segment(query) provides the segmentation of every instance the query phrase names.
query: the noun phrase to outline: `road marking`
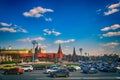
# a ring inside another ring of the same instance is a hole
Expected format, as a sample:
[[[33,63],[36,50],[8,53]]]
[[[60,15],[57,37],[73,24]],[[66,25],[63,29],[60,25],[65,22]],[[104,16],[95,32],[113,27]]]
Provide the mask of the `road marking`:
[[[57,77],[59,78],[50,78],[52,79],[48,78],[44,78],[44,80],[62,80],[60,79],[65,80],[85,80],[88,79],[86,80],[91,79],[97,80],[95,79],[104,80],[102,79],[107,80],[112,80],[110,79],[115,80],[119,79],[120,80],[120,77],[71,77],[65,78],[61,78]],[[43,80],[43,78],[41,77],[35,79],[39,80]]]

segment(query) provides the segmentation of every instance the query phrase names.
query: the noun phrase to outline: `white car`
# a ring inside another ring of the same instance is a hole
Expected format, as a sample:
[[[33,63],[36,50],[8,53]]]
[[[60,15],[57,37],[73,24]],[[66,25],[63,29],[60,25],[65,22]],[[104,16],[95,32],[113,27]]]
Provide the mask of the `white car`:
[[[45,73],[50,73],[58,70],[60,68],[56,67],[54,67],[50,69],[46,69]]]
[[[33,70],[33,66],[31,65],[25,65],[21,67],[24,71],[32,72],[31,71]]]
[[[77,66],[71,66],[77,70],[81,70],[81,67]]]
[[[120,66],[119,66],[115,68],[119,69],[117,70],[120,70]]]

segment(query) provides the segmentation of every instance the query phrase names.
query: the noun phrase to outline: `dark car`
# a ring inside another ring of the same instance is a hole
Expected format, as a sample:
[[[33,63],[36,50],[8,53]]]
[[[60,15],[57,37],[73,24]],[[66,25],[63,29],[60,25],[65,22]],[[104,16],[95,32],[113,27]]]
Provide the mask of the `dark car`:
[[[97,73],[99,71],[97,69],[93,68],[85,68],[87,69],[83,69],[83,73],[92,74]]]
[[[34,70],[42,70],[46,69],[46,65],[37,65],[39,66],[34,66]]]
[[[60,69],[54,72],[50,73],[50,76],[55,78],[56,77],[69,77],[70,75],[70,71],[67,69]]]
[[[101,68],[100,71],[103,72],[116,72],[118,70],[114,67],[103,67],[105,68]]]
[[[108,72],[108,68],[104,67],[103,67],[99,69],[99,71],[104,72]]]
[[[50,65],[46,67],[48,68],[46,69],[50,69],[54,67],[58,67],[55,65]]]
[[[21,68],[15,68],[11,69],[4,71],[3,75],[4,73],[5,75],[8,74],[22,74],[23,73],[23,69]]]
[[[68,67],[67,69],[71,72],[75,72],[77,70],[73,67]]]

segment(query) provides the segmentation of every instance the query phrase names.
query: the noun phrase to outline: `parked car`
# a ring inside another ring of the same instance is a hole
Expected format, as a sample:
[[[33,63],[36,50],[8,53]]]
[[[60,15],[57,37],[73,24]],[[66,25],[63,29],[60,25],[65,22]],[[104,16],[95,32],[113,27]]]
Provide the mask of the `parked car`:
[[[33,66],[31,65],[25,65],[21,67],[24,71],[28,71],[29,72],[33,71]]]
[[[75,69],[77,70],[75,71],[80,70],[82,69],[78,66],[70,66],[73,67]]]
[[[110,67],[108,71],[109,72],[117,72],[117,69],[114,67]]]
[[[108,68],[104,67],[102,67],[98,69],[100,70],[98,71],[104,72],[108,72]]]
[[[97,73],[99,71],[97,69],[93,68],[85,68],[87,69],[83,69],[83,73],[92,74]]]
[[[64,68],[68,67],[64,64],[63,64],[56,65],[60,68]]]
[[[57,71],[52,72],[51,71],[50,76],[55,78],[56,77],[69,77],[70,75],[70,71],[67,69],[60,69]]]
[[[50,69],[46,69],[45,72],[46,73],[50,73],[58,70],[60,68],[56,67],[54,67]]]
[[[4,75],[9,74],[22,74],[23,73],[23,69],[21,68],[15,68],[7,70],[2,74],[6,74]]]
[[[37,65],[39,66],[34,66],[34,70],[42,70],[46,69],[46,66],[44,65]]]
[[[114,67],[103,67],[105,68],[101,68],[100,71],[103,72],[116,72],[118,70]]]
[[[5,66],[1,66],[0,69],[3,70],[9,70],[17,67],[13,65],[3,65]]]
[[[120,70],[117,70],[117,73],[120,74]]]
[[[54,67],[58,67],[55,65],[50,65],[46,67],[48,68],[46,69],[50,69]]]
[[[71,72],[75,72],[77,70],[73,67],[68,67],[67,69]]]
[[[116,69],[120,70],[120,66],[117,66]]]

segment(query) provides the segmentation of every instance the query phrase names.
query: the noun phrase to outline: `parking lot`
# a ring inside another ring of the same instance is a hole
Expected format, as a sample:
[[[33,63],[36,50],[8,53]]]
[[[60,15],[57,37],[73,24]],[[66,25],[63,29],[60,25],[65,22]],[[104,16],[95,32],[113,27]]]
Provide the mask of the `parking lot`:
[[[24,72],[24,73],[19,75],[13,74],[6,75],[0,74],[0,80],[75,80],[75,79],[80,80],[84,80],[88,79],[86,80],[94,79],[95,80],[96,79],[109,80],[113,79],[112,80],[120,79],[120,74],[116,73],[109,73],[103,72],[99,72],[95,74],[88,74],[82,73],[82,71],[71,72],[70,77],[65,78],[67,77],[60,77],[54,78],[49,76],[49,74],[45,74],[44,71],[46,70],[34,70],[31,72]]]

